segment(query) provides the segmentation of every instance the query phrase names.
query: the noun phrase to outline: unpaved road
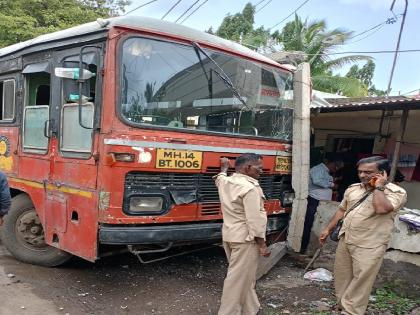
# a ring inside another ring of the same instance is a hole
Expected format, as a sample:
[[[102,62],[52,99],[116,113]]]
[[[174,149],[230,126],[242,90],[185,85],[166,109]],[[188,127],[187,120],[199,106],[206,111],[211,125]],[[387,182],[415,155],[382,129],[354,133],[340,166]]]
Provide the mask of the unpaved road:
[[[128,254],[105,258],[94,264],[77,259],[59,268],[47,268],[20,263],[10,256],[0,243],[0,315],[19,314],[44,315],[67,314],[71,315],[86,314],[104,314],[108,315],[129,314],[217,314],[222,287],[227,265],[223,250],[219,247],[142,266],[134,255]],[[307,282],[302,279],[302,268],[308,259],[287,256],[258,283],[257,289],[263,309],[262,314],[268,315],[287,314],[331,314],[321,313],[309,305],[314,302],[334,300],[331,283],[321,284]],[[379,282],[394,278],[407,282],[407,289],[416,292],[420,292],[420,269],[411,265],[394,263],[388,261],[382,269]],[[317,264],[331,270],[333,255],[326,253]],[[6,276],[13,273],[12,279]]]

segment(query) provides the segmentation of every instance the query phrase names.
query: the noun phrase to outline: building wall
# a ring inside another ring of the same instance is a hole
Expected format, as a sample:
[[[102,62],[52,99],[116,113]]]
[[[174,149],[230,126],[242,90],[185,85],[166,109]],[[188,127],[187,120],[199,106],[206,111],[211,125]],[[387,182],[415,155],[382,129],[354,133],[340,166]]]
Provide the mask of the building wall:
[[[356,135],[362,137],[374,137],[378,135],[381,116],[381,111],[366,111],[362,112],[325,113],[311,114],[311,126],[315,131],[315,146],[325,146],[328,134],[352,135]],[[407,122],[406,131],[404,138],[404,142],[408,143],[420,149],[420,124],[418,123],[420,118],[420,110],[413,110],[409,112],[409,117]],[[400,123],[401,111],[395,111],[392,116],[386,117],[383,125],[382,134],[387,134],[391,137],[388,139],[395,139]]]
[[[400,118],[402,111],[395,111],[386,115],[382,129],[383,138],[379,137],[379,129],[382,111],[365,111],[361,112],[323,113],[311,114],[311,126],[314,137],[314,147],[324,147],[326,152],[332,152],[333,148],[331,139],[334,137],[349,137],[374,139],[374,153],[387,153],[388,156],[392,155],[398,130],[400,123]],[[420,209],[420,182],[416,181],[410,181],[414,169],[414,165],[401,160],[404,157],[418,159],[420,151],[420,110],[413,110],[409,112],[406,130],[401,148],[400,161],[398,167],[403,173],[408,181],[402,184],[407,189],[408,195],[407,207],[411,208]]]
[[[416,181],[406,182],[408,181],[401,183],[401,185],[407,192],[407,200],[406,207],[412,209],[420,209],[420,182]]]

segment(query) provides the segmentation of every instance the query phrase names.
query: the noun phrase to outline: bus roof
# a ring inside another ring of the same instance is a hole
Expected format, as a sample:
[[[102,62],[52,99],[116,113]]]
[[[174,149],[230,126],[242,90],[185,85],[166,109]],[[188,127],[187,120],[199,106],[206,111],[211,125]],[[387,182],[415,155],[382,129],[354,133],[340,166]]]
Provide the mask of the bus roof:
[[[97,21],[84,24],[64,30],[42,35],[30,40],[22,42],[0,49],[0,57],[11,55],[31,47],[39,46],[42,51],[42,45],[48,43],[73,38],[78,38],[95,33],[103,33],[104,38],[108,30],[113,27],[121,27],[157,33],[184,39],[234,52],[252,59],[255,59],[269,64],[287,69],[271,59],[243,46],[231,41],[200,31],[178,24],[151,18],[135,16],[123,16],[107,19],[98,19]]]

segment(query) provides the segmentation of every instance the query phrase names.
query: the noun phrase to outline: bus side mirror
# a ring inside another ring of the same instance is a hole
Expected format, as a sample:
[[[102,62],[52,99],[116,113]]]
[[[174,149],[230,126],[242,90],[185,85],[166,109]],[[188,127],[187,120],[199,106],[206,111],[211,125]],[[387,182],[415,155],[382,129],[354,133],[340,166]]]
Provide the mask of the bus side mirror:
[[[82,73],[80,77],[80,69],[78,68],[60,68],[58,67],[54,69],[55,76],[62,78],[66,78],[76,80],[86,80],[91,78],[95,76],[96,74],[86,69],[82,69]]]

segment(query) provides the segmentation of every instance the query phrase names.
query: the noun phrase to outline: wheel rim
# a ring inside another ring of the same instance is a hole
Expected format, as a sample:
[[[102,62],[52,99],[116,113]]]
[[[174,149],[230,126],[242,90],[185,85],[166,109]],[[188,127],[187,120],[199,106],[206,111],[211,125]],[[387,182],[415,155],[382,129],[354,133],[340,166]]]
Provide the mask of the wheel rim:
[[[46,250],[48,246],[45,242],[45,240],[43,228],[38,216],[34,208],[33,208],[26,211],[19,216],[16,222],[15,228],[17,239],[23,246],[31,250],[42,251]]]

